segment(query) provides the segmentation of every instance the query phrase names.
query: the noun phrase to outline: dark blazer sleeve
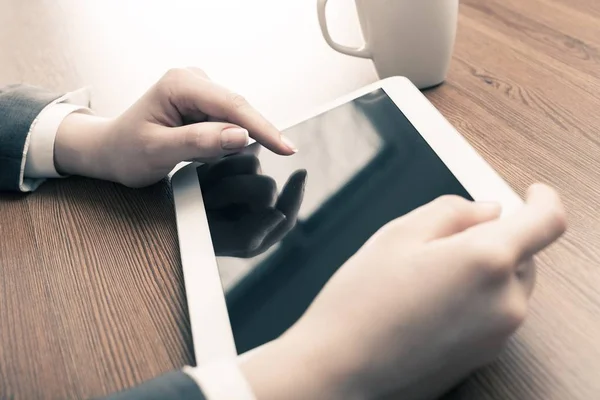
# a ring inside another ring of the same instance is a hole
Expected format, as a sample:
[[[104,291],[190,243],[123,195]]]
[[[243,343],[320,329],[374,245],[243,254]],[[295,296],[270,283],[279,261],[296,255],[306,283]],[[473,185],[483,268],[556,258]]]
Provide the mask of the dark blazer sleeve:
[[[22,185],[24,164],[24,158],[27,150],[29,133],[32,126],[37,117],[46,106],[62,95],[53,93],[40,88],[24,85],[12,85],[0,89],[0,191],[23,191]]]
[[[117,393],[103,399],[104,400],[206,400],[200,389],[194,380],[185,373],[181,371],[174,371],[144,383],[132,389]]]

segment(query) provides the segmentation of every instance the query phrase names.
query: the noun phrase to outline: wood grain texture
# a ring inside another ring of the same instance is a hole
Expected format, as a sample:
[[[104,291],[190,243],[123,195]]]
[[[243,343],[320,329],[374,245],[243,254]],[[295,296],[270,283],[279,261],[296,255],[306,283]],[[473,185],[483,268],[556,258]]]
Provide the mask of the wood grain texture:
[[[428,94],[430,99],[520,194],[534,181],[546,182],[558,188],[568,209],[570,230],[562,240],[539,257],[537,286],[528,320],[499,361],[493,366],[479,373],[449,395],[447,399],[600,399],[600,340],[600,219],[597,211],[600,206],[600,15],[597,1],[521,0],[462,0],[458,37],[452,69],[446,85]]]
[[[541,180],[555,186],[562,194],[569,213],[570,230],[563,239],[539,257],[538,283],[528,321],[496,364],[480,372],[449,394],[447,399],[584,400],[600,398],[600,124],[600,1],[594,0],[462,0],[454,60],[446,84],[425,94],[521,195],[530,183]],[[46,183],[38,192],[27,196],[1,194],[0,202],[0,399],[81,398],[106,394],[192,362],[191,341],[178,250],[171,193],[165,182],[144,190],[130,190],[111,184],[81,178]],[[78,85],[81,78],[73,71],[68,78],[52,75],[51,86]],[[27,63],[0,68],[0,72],[16,69],[27,79]],[[14,3],[3,16],[7,19],[20,3]],[[60,70],[71,71],[70,66],[61,64]]]
[[[0,398],[30,399],[45,398],[87,398],[113,392],[192,362],[192,346],[177,245],[173,206],[169,186],[164,183],[142,190],[131,190],[108,183],[81,179],[70,179],[63,182],[49,182],[32,195],[3,195],[0,205],[0,316]]]

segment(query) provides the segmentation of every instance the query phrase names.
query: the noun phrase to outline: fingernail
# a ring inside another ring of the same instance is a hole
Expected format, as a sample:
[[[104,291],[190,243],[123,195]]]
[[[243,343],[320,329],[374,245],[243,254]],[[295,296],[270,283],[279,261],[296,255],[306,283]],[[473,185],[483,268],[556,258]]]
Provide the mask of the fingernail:
[[[224,129],[221,133],[221,145],[222,149],[229,150],[234,150],[243,148],[248,145],[249,139],[249,134],[246,129],[235,127]]]
[[[299,152],[295,144],[287,137],[283,135],[281,135],[281,141],[291,150],[295,153]]]

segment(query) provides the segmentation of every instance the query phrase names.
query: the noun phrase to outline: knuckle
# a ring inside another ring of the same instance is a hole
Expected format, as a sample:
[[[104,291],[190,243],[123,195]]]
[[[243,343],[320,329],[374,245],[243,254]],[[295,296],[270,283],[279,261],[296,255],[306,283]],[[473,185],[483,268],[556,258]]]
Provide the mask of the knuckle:
[[[173,68],[168,70],[158,82],[157,87],[160,93],[170,95],[175,87],[179,85],[182,81],[186,79],[188,72],[184,69],[177,68]]]
[[[376,244],[385,248],[393,242],[399,231],[401,223],[399,220],[394,220],[387,223],[381,227],[371,236],[367,242],[371,244]]]
[[[377,235],[386,237],[387,236],[394,236],[399,233],[403,231],[405,225],[402,219],[398,218],[387,223],[378,230]]]
[[[469,211],[470,202],[463,198],[459,196],[453,195],[444,195],[436,200],[436,206],[442,211],[440,211],[448,220],[457,221],[462,220]]]
[[[180,68],[170,68],[164,75],[162,80],[178,81],[179,80],[183,79],[188,75],[188,71],[186,69]]]
[[[558,205],[554,206],[550,212],[550,217],[553,229],[558,232],[562,232],[566,231],[567,227],[567,217],[565,209],[561,204],[556,204]]]
[[[208,74],[202,69],[197,67],[188,67],[187,70],[191,71],[197,75],[198,75],[204,78],[208,78]]]
[[[513,248],[496,243],[492,243],[488,241],[483,241],[476,245],[478,254],[476,258],[477,264],[486,278],[493,279],[500,279],[505,278],[513,272],[518,261],[518,253]]]
[[[248,105],[248,101],[242,95],[232,92],[227,94],[227,104],[231,111],[236,111],[244,108]]]
[[[468,206],[470,203],[469,201],[459,196],[453,195],[445,195],[440,197],[436,200],[437,206],[443,209],[447,212],[451,214],[462,214],[468,211]]]

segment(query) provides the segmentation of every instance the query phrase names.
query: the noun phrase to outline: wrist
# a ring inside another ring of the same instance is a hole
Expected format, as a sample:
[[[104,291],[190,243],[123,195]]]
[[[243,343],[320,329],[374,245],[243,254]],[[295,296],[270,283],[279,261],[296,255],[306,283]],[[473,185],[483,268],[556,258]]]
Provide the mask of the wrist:
[[[105,142],[109,123],[108,119],[96,116],[90,113],[80,112],[74,112],[67,116],[60,125],[56,136],[54,148],[54,161],[57,172],[63,175],[77,175],[101,179],[107,179],[102,172],[106,163],[104,159]]]
[[[247,357],[242,356],[240,360],[240,369],[252,388],[257,400],[267,400],[284,398],[291,400],[313,398],[325,398],[333,400],[361,400],[365,398],[347,383],[352,380],[350,376],[346,375],[344,367],[331,351],[326,346],[312,345],[310,340],[299,340],[289,335],[285,335],[281,338],[273,341],[261,347]]]

